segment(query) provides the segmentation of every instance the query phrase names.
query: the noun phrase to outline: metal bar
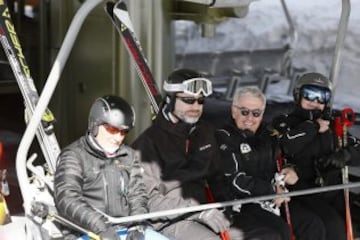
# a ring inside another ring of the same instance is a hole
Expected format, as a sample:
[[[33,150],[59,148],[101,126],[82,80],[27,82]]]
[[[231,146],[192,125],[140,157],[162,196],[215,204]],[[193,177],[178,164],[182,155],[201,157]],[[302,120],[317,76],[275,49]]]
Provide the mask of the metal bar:
[[[345,38],[347,30],[348,24],[351,8],[350,0],[342,0],[342,9],[341,16],[339,24],[337,36],[336,40],[335,53],[332,64],[331,68],[331,72],[329,77],[331,82],[333,83],[333,88],[332,92],[333,96],[335,95],[335,91],[339,73],[340,68],[341,58],[343,51]],[[334,97],[332,100],[331,105],[332,105]]]
[[[223,202],[206,204],[195,206],[181,208],[161,211],[144,214],[125,217],[115,218],[105,214],[100,211],[99,212],[106,216],[111,223],[116,224],[143,220],[147,219],[156,218],[162,217],[170,215],[176,215],[206,210],[216,208],[221,208],[255,202],[258,201],[270,200],[279,197],[290,197],[303,195],[314,194],[330,191],[339,190],[346,188],[351,188],[360,187],[360,181],[355,183],[334,185],[332,186],[313,188],[304,190],[289,192],[281,194],[275,194],[263,196],[242,199],[238,200]]]
[[[296,30],[295,25],[289,11],[287,6],[285,0],[281,0],[282,7],[285,14],[286,19],[289,26],[290,34],[290,49],[295,49],[295,47],[297,43],[298,38],[298,34]],[[292,57],[293,53],[293,51],[291,55]]]

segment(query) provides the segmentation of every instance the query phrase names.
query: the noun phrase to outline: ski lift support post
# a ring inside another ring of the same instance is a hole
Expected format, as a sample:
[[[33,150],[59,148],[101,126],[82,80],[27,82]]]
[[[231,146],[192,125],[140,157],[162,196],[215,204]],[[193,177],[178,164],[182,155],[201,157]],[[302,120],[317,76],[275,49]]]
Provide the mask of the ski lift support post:
[[[295,25],[291,16],[285,0],[281,0],[281,4],[284,12],[287,23],[288,23],[290,36],[290,40],[287,47],[288,47],[288,50],[285,57],[284,58],[285,65],[286,67],[291,66],[291,64],[292,58],[295,52],[296,47],[298,40],[298,33],[296,30]],[[283,72],[289,70],[287,69],[282,69]]]
[[[335,95],[336,85],[337,84],[340,67],[342,54],[343,53],[345,38],[348,26],[349,18],[351,9],[351,5],[350,0],[342,0],[342,6],[341,17],[339,23],[337,36],[336,41],[335,51],[330,74],[329,78],[333,85],[332,95],[334,96]],[[334,99],[332,96],[331,105],[331,107]]]

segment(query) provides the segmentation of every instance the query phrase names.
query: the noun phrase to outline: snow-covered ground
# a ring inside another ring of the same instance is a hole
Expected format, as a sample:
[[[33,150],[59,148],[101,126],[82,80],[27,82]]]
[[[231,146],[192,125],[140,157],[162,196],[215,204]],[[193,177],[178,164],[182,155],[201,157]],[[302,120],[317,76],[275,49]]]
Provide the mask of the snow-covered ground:
[[[282,47],[288,40],[288,26],[279,0],[259,0],[251,4],[249,13],[245,19],[231,19],[220,24],[216,28],[216,34],[214,38],[201,38],[200,27],[190,22],[180,21],[176,22],[176,49],[177,53],[205,52],[261,49]],[[304,67],[311,71],[317,71],[329,76],[334,54],[337,30],[341,12],[342,0],[287,0],[286,2],[298,32],[298,40],[293,61],[295,67]],[[358,113],[360,109],[360,40],[360,1],[351,0],[352,6],[339,75],[336,88],[335,101],[336,107],[340,108],[348,106],[354,108]]]

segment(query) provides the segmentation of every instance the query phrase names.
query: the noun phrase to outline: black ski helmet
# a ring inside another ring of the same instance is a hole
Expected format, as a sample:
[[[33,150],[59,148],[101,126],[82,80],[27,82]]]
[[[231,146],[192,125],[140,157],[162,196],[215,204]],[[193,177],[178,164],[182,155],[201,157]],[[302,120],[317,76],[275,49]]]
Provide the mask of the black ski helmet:
[[[98,126],[105,123],[117,128],[126,130],[130,130],[134,127],[135,119],[135,113],[132,107],[122,98],[117,96],[112,96],[109,95],[96,99],[91,108],[88,119],[88,129],[95,137],[98,130]]]
[[[301,91],[304,86],[316,86],[324,89],[330,91],[328,92],[332,93],[332,85],[329,79],[323,75],[319,73],[315,72],[309,72],[311,73],[306,73],[296,80],[295,85],[293,90],[293,94],[295,102],[299,104],[301,99],[300,95]],[[330,102],[330,99],[326,104],[327,106]]]
[[[166,94],[165,101],[168,106],[170,111],[172,111],[174,107],[176,93],[186,93],[196,95],[201,94],[206,97],[212,94],[212,85],[210,80],[205,78],[202,74],[194,70],[190,69],[179,69],[174,71],[168,76],[167,80],[164,81],[163,88]]]

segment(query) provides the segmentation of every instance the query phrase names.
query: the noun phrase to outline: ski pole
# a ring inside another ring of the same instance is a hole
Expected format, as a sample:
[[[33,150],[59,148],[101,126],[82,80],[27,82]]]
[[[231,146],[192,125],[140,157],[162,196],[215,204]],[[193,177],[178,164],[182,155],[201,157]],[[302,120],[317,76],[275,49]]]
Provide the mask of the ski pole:
[[[48,206],[44,203],[38,202],[36,202],[32,204],[32,208],[31,210],[34,216],[36,216],[42,219],[49,218],[50,220],[52,219],[63,225],[65,225],[77,231],[87,235],[90,239],[97,240],[101,240],[100,236],[76,224],[60,216],[53,211],[50,211]]]
[[[293,227],[291,219],[290,211],[289,207],[288,202],[285,201],[284,204],[284,206],[286,218],[287,223],[289,227],[290,235],[290,240],[295,240],[295,236]],[[283,166],[283,157],[281,153],[279,153],[277,158],[276,160],[277,166],[277,170],[280,172],[282,170]]]
[[[205,190],[207,198],[209,203],[215,203],[215,199],[209,186],[207,182],[205,184]],[[231,240],[230,236],[228,232],[229,231],[222,231],[220,234],[221,240]]]
[[[90,239],[97,240],[101,240],[100,236],[79,226],[58,215],[53,212],[49,211],[48,216],[58,222],[62,224],[66,225],[79,232],[86,234]]]
[[[345,147],[347,146],[347,128],[351,126],[354,122],[355,120],[355,116],[354,111],[350,108],[346,108],[341,111],[342,127],[343,132],[342,137],[342,146]],[[353,240],[353,231],[351,218],[350,201],[349,194],[349,190],[348,188],[344,188],[345,209],[346,213],[346,224],[347,240]],[[343,184],[347,184],[349,182],[348,173],[348,166],[344,166],[342,170]]]

